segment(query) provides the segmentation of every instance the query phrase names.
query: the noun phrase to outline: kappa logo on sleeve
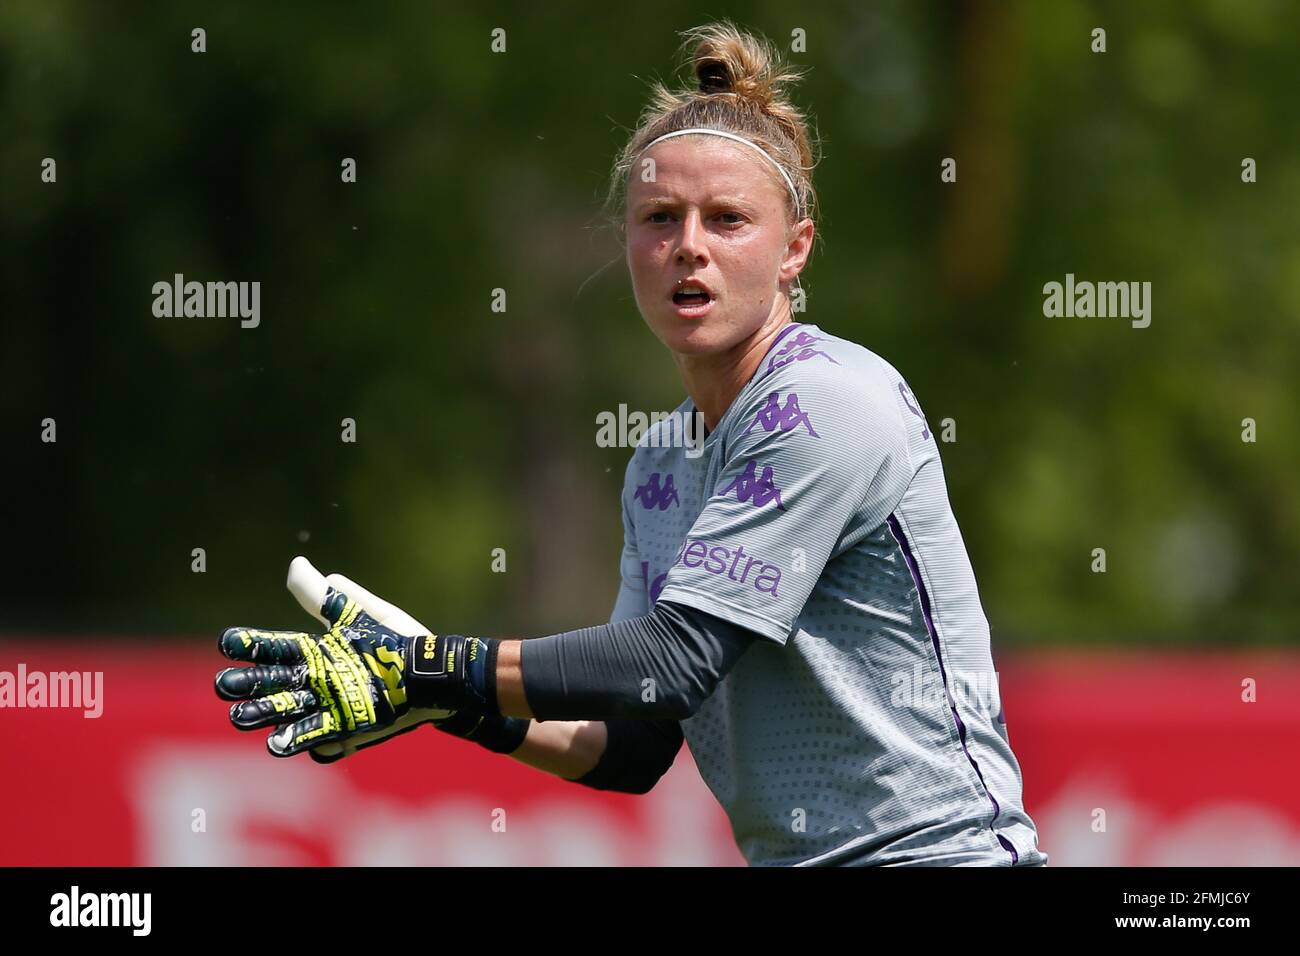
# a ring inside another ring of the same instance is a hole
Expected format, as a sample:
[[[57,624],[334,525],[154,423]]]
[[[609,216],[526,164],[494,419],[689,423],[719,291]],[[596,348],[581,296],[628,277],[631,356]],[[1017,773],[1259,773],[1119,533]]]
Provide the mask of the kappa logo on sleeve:
[[[824,351],[812,349],[812,345],[822,340],[821,337],[811,335],[805,331],[800,331],[781,347],[771,358],[766,374],[791,363],[810,359],[816,356],[820,356],[837,365],[840,363]]]
[[[820,437],[813,427],[807,412],[800,408],[798,395],[794,392],[788,392],[783,408],[780,402],[780,391],[773,391],[768,395],[766,403],[749,427],[741,434],[747,434],[755,428],[761,425],[764,431],[769,433],[775,430],[789,431],[802,424],[812,437]]]
[[[915,397],[905,382],[899,381],[897,386],[905,404],[910,411],[922,421],[922,439],[928,439],[931,435],[924,415],[919,408],[919,403],[915,402]]]
[[[760,475],[756,477],[756,461],[750,460],[743,472],[739,475],[725,488],[718,493],[725,497],[733,492],[740,503],[752,502],[755,507],[760,508],[771,502],[775,502],[777,509],[785,511],[780,489],[775,486],[773,470],[771,466],[764,467]]]
[[[660,481],[661,473],[655,472],[650,475],[645,484],[639,486],[634,493],[633,497],[639,501],[645,509],[663,511],[672,505],[680,505],[677,491],[674,485],[673,476],[670,472],[665,476],[661,487]]]

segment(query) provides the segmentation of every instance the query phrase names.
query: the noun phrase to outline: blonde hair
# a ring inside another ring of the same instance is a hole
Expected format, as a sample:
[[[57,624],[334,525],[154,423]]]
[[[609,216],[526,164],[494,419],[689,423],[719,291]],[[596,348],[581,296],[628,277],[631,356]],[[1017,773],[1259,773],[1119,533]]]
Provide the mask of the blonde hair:
[[[638,157],[648,144],[660,137],[683,129],[710,128],[741,136],[762,148],[789,177],[797,195],[797,203],[775,170],[769,171],[785,195],[788,224],[794,224],[798,215],[815,219],[816,195],[810,175],[816,163],[816,143],[806,116],[785,95],[786,89],[804,74],[784,64],[772,43],[742,30],[725,20],[684,31],[681,52],[688,57],[696,82],[673,92],[657,81],[651,89],[651,101],[642,112],[637,127],[614,164],[605,208],[622,236],[628,180]]]

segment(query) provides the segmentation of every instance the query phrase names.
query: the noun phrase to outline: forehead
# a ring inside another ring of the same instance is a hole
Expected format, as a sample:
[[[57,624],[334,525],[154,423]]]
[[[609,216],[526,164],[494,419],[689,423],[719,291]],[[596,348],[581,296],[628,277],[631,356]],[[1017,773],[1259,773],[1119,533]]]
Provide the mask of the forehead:
[[[739,195],[757,202],[782,202],[784,191],[775,181],[778,174],[771,164],[745,145],[707,134],[691,134],[664,141],[643,152],[632,166],[628,188],[629,203],[667,194],[699,201],[716,194]],[[643,179],[647,158],[654,161],[654,181],[648,183]]]

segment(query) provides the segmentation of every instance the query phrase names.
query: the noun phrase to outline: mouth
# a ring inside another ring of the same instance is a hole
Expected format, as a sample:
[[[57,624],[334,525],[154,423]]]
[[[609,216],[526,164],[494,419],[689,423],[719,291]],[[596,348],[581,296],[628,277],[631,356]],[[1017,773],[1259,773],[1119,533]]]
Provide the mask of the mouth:
[[[698,318],[709,312],[716,298],[706,284],[697,280],[681,280],[670,297],[676,313],[682,318]]]

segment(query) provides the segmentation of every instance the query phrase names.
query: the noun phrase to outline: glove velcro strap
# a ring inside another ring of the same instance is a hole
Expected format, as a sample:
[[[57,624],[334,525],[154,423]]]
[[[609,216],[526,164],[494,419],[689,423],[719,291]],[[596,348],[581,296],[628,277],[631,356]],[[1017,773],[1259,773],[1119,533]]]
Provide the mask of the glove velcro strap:
[[[442,635],[428,635],[415,636],[408,642],[405,675],[408,700],[412,707],[429,707],[455,710],[475,708],[491,714],[496,712],[495,692],[489,697],[487,683],[491,674],[492,690],[495,690],[495,672],[496,642],[456,634]]]

